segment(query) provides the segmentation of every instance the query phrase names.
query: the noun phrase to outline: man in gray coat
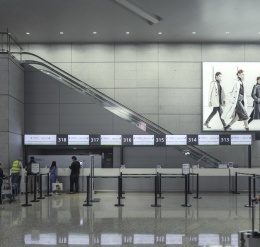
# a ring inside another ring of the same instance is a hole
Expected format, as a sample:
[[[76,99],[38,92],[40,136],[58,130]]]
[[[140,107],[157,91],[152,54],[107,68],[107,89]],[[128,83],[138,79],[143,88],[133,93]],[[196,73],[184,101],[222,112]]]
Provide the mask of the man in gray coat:
[[[221,86],[221,76],[222,76],[221,72],[217,72],[215,75],[215,81],[212,81],[210,85],[208,99],[209,103],[209,107],[213,107],[213,109],[211,113],[204,124],[207,128],[211,128],[209,125],[209,123],[213,117],[217,112],[219,113],[219,117],[224,127],[226,126],[225,122],[221,117],[222,112],[222,108],[221,107],[225,105],[225,94],[222,87]]]

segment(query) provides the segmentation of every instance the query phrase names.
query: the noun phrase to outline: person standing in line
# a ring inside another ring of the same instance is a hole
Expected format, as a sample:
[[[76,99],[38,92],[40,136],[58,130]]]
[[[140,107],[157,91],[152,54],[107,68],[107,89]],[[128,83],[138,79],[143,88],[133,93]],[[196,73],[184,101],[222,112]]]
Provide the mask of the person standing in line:
[[[36,163],[36,162],[33,156],[29,158],[31,159],[30,160],[28,164],[25,168],[26,172],[27,170],[28,181],[28,193],[31,189],[31,193],[33,193],[33,176],[28,176],[28,175],[32,175],[32,164],[35,163]]]
[[[2,163],[1,165],[1,160],[0,163],[0,204],[2,204],[2,189],[3,179],[7,178],[6,177],[3,172],[2,168],[1,167]]]
[[[78,193],[79,189],[78,183],[80,171],[80,164],[77,160],[76,156],[72,156],[72,163],[70,167],[69,168],[71,169],[70,182],[70,193],[73,194],[74,188],[74,183],[75,185],[75,193]]]
[[[243,121],[246,131],[249,131],[248,123],[247,104],[246,93],[244,87],[244,71],[240,69],[237,73],[237,79],[236,79],[231,92],[230,91],[230,96],[229,101],[224,110],[222,115],[222,119],[232,119],[230,123],[225,127],[224,126],[224,131],[225,131],[229,130],[232,125],[236,122],[239,121]]]
[[[51,196],[53,194],[52,185],[54,183],[56,183],[58,174],[58,170],[56,165],[56,161],[53,161],[51,166],[50,169],[49,174],[50,172],[50,192]],[[55,191],[54,193],[57,195],[58,194],[56,190]]]
[[[257,82],[253,87],[252,91],[251,96],[252,97],[254,101],[253,102],[253,106],[254,108],[251,114],[250,113],[250,118],[248,122],[248,124],[254,120],[260,119],[260,76],[256,78]]]
[[[18,158],[18,159],[14,161],[11,169],[11,177],[12,187],[12,191],[13,199],[17,196],[18,192],[19,184],[20,177],[19,176],[21,170],[22,164],[22,158]]]
[[[209,123],[214,116],[217,112],[219,113],[219,117],[224,128],[226,126],[225,122],[221,117],[222,112],[222,108],[225,104],[225,94],[223,89],[221,85],[221,79],[222,75],[221,72],[217,72],[215,75],[215,81],[212,81],[210,85],[208,97],[208,101],[209,101],[208,105],[209,107],[213,107],[213,109],[211,113],[207,119],[204,124],[207,128],[211,128],[209,125]]]

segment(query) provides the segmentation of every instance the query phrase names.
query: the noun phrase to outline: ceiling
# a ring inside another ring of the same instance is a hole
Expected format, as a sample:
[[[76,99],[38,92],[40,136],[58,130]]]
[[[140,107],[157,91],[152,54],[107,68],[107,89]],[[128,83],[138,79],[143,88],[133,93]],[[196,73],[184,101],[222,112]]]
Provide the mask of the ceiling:
[[[260,42],[260,20],[259,16],[260,4],[260,0],[251,0],[247,1],[243,0],[126,0],[132,4],[140,4],[141,8],[163,19],[158,23],[151,25],[127,9],[118,4],[113,0],[0,0],[0,25],[1,29],[8,28],[18,39],[22,43],[54,43],[121,42],[127,43],[134,42]],[[31,35],[26,35],[27,31]],[[191,33],[196,31],[196,35]]]

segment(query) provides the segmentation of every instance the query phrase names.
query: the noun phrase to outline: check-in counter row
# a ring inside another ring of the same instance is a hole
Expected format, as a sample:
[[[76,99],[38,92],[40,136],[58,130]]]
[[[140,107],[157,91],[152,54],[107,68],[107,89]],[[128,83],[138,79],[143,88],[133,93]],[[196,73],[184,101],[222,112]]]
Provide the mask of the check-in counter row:
[[[123,178],[123,190],[127,192],[152,192],[154,189],[154,177],[142,177],[141,174],[149,174],[153,175],[157,172],[164,174],[181,174],[183,169],[167,169],[163,168],[153,169],[120,168],[122,169],[114,168],[95,168],[94,173],[94,187],[95,191],[101,191],[105,192],[110,191],[117,191],[118,182],[117,177],[122,171],[123,175],[129,174],[129,176]],[[234,189],[235,183],[235,174],[237,171],[238,177],[238,191],[248,191],[248,178],[249,174],[255,174],[260,176],[260,168],[232,168],[230,169],[191,169],[191,173],[199,173],[199,188],[201,192],[228,192],[232,189]],[[162,178],[162,192],[179,191],[184,191],[184,178],[171,178],[170,175],[166,178]],[[58,168],[58,179],[63,185],[64,192],[69,192],[71,170],[68,168]],[[81,192],[85,192],[87,187],[87,181],[86,177],[90,174],[90,168],[84,168],[80,170],[79,187]],[[190,190],[196,190],[196,175],[190,175]],[[47,190],[47,176],[43,175],[43,190]],[[50,170],[47,168],[40,168],[40,174],[47,174]],[[256,187],[258,190],[260,183],[260,177],[256,179]],[[23,168],[22,175],[22,185],[25,181],[24,177],[26,172]],[[25,187],[26,186],[21,185],[22,193]]]

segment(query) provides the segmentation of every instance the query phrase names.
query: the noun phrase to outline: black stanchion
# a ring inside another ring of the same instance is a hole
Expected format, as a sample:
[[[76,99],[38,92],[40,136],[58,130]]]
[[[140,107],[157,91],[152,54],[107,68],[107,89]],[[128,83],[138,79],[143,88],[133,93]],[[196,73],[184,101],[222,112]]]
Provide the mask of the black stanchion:
[[[196,191],[197,192],[196,197],[192,197],[196,199],[200,199],[203,198],[199,196],[199,175],[197,172],[196,177],[196,181],[197,179],[196,184],[197,182]]]
[[[90,187],[90,176],[87,176],[87,194],[86,201],[84,201],[88,203],[82,205],[85,206],[91,206],[94,204],[91,204],[89,199],[90,197],[89,193]]]
[[[157,200],[158,186],[158,181],[159,177],[157,172],[157,176],[155,176],[155,187],[154,191],[155,197],[155,204],[150,205],[153,207],[161,207],[161,205],[157,204]]]
[[[257,197],[256,196],[256,174],[253,174],[253,198]]]
[[[125,191],[123,191],[123,183],[122,186],[122,191],[121,195],[125,194]],[[120,174],[121,178],[123,174],[122,173],[121,171]],[[120,198],[123,199],[124,199],[124,197]]]
[[[115,204],[115,206],[120,207],[124,206],[124,204],[121,204],[121,200],[120,202],[121,198],[121,193],[122,191],[120,179],[121,176],[118,176],[118,198],[117,196],[118,200],[118,204]]]
[[[122,185],[123,187],[122,175],[122,171],[120,174],[120,189],[121,187],[120,191],[120,195],[121,199],[125,199],[125,197],[123,197],[123,190]]]
[[[37,189],[37,174],[35,174],[34,177],[34,199],[29,202],[38,202],[40,201],[36,199]]]
[[[26,199],[26,203],[21,205],[24,207],[27,206],[32,206],[32,204],[29,204],[28,201],[28,174],[26,177],[26,189],[25,193]]]
[[[36,198],[39,199],[45,199],[45,198],[42,194],[42,175],[44,174],[40,174],[40,197]]]
[[[187,207],[191,207],[191,205],[187,203],[188,189],[188,175],[185,175],[185,204],[183,204],[180,206]]]
[[[245,204],[245,207],[252,207],[251,199],[252,201],[251,196],[251,179],[252,179],[250,175],[248,178],[248,194],[249,202],[246,206]]]
[[[238,175],[236,171],[235,173],[235,191],[231,192],[234,194],[241,194],[237,192],[237,183]]]
[[[2,182],[0,185],[0,204],[2,204]]]
[[[157,198],[161,199],[164,199],[164,197],[162,197],[162,192],[161,179],[161,173],[158,173],[157,171],[157,177],[159,174],[159,187],[158,185],[159,189],[159,193],[158,191],[159,197]]]
[[[44,196],[49,197],[53,195],[50,195],[49,188],[50,182],[49,177],[49,173],[47,173],[47,195]]]
[[[188,194],[193,194],[190,190],[190,174],[188,174]]]

